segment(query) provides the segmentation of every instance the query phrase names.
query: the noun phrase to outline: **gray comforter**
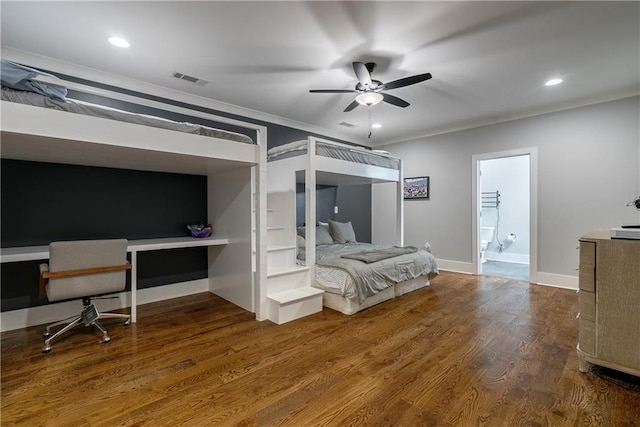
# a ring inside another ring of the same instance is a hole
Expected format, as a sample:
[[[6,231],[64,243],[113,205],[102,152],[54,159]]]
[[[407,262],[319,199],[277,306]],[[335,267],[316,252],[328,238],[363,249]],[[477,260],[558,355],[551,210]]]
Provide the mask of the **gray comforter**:
[[[376,262],[368,263],[342,257],[346,255],[365,251],[378,250],[386,251],[393,247],[367,244],[363,243],[351,243],[347,244],[319,245],[316,248],[316,263],[320,265],[342,269],[346,271],[353,279],[357,288],[358,302],[362,303],[365,299],[397,283],[432,273],[438,273],[436,260],[431,253],[421,249],[415,252],[388,258]]]

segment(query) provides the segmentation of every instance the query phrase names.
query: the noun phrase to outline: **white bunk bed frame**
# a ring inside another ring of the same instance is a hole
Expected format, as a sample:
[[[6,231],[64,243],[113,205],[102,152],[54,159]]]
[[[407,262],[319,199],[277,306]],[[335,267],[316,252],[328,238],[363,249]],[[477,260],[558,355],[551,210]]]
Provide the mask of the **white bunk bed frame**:
[[[279,159],[277,158],[269,162],[270,168],[279,168],[296,173],[299,182],[304,175],[306,208],[305,219],[305,224],[316,224],[316,184],[333,185],[347,184],[352,185],[396,182],[396,238],[394,244],[398,246],[404,246],[404,210],[403,187],[403,168],[401,159],[373,151],[366,153],[370,155],[396,159],[399,163],[398,169],[352,162],[316,154],[316,143],[321,143],[356,150],[362,149],[344,144],[309,136],[306,147],[306,153]],[[369,298],[360,304],[338,295],[327,292],[323,292],[323,305],[346,314],[351,314],[392,298],[396,297],[416,289],[430,285],[429,276],[423,276],[418,278],[399,283]],[[315,281],[316,252],[315,254],[316,239],[314,227],[306,227],[306,264],[309,268],[311,278]]]
[[[258,320],[267,319],[264,309],[266,298],[259,283],[266,281],[266,166],[267,129],[263,126],[146,99],[71,82],[63,81],[65,87],[83,92],[187,115],[195,122],[200,118],[256,131],[255,144],[244,143],[48,109],[5,101],[1,102],[1,157],[9,159],[200,175],[208,176],[208,219],[213,224],[215,242],[203,240],[199,246],[208,246],[209,279],[145,289],[138,296],[132,282],[132,292],[123,292],[116,303],[101,310],[131,307],[134,322],[136,304],[200,292],[209,291],[255,314]],[[2,313],[2,331],[51,322],[69,313],[63,308],[51,304]],[[201,239],[181,238],[136,242],[138,248],[149,250],[191,246]],[[2,263],[42,256],[42,247],[5,248],[0,253]]]

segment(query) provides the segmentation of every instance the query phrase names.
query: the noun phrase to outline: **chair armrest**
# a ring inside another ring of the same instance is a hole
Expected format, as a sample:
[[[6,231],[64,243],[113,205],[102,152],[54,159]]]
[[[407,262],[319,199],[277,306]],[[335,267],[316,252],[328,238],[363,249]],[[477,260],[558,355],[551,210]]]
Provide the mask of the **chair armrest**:
[[[44,295],[46,292],[46,287],[47,279],[54,278],[70,277],[87,275],[118,271],[127,270],[131,269],[132,265],[127,260],[125,264],[112,266],[95,267],[91,268],[83,269],[59,271],[50,273],[48,264],[41,264],[40,267],[41,274],[40,275],[40,295]]]

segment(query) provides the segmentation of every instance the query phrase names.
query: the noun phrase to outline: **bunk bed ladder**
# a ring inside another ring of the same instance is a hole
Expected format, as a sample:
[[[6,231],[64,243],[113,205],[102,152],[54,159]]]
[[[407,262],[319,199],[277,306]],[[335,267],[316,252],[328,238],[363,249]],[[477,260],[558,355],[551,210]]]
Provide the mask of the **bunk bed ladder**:
[[[296,259],[295,187],[288,191],[268,191],[267,196],[267,301],[267,318],[277,324],[281,324],[318,312],[322,310],[322,290],[311,287],[311,275],[309,267],[298,265]]]

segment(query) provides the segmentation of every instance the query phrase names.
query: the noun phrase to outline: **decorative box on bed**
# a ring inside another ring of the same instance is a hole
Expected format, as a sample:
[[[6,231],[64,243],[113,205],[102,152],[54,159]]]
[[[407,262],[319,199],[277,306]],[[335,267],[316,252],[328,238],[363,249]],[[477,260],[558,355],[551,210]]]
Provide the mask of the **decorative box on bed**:
[[[208,220],[212,223],[216,237],[227,239],[229,243],[221,247],[209,247],[209,277],[206,289],[257,315],[260,320],[266,317],[263,311],[265,296],[261,294],[260,280],[264,279],[265,253],[263,226],[265,220],[266,188],[263,171],[266,166],[266,127],[203,112],[203,108],[192,109],[181,106],[186,104],[170,100],[166,103],[158,101],[159,96],[137,97],[124,92],[110,91],[67,81],[61,83],[56,79],[54,85],[63,84],[74,90],[116,100],[123,104],[141,105],[158,112],[189,117],[189,121],[177,122],[165,118],[133,113],[80,101],[55,99],[35,93],[17,91],[2,87],[1,158],[11,159],[199,175],[207,176]],[[198,124],[211,122],[246,130],[246,135]],[[252,234],[252,225],[258,231]]]

